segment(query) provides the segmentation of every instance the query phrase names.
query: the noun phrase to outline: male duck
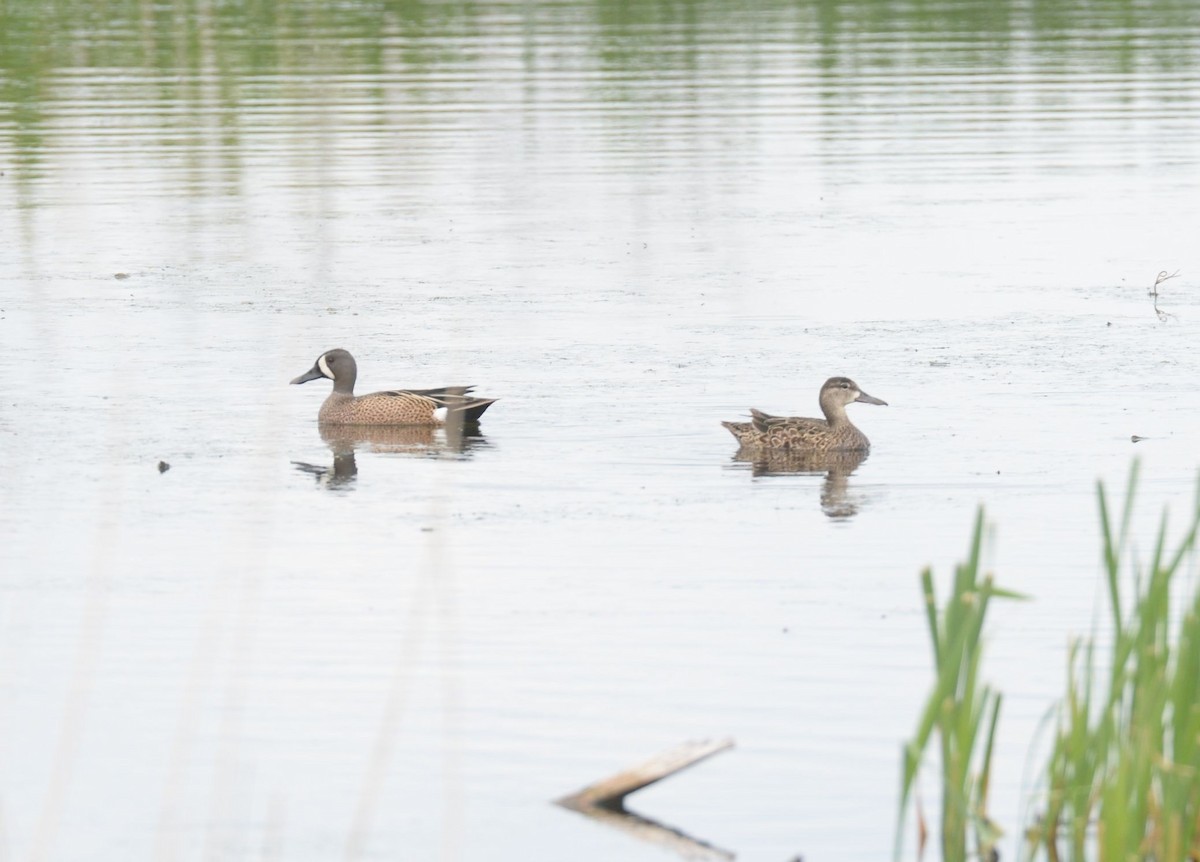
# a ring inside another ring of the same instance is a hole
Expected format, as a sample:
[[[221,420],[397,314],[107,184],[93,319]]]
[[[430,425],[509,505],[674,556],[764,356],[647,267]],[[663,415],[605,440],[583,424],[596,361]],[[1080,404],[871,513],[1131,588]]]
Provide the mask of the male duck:
[[[826,419],[772,416],[751,408],[752,421],[748,422],[722,422],[743,447],[797,451],[828,452],[867,451],[870,445],[867,437],[850,422],[845,410],[846,406],[854,401],[885,406],[887,402],[864,393],[853,380],[845,377],[834,377],[827,380],[820,389],[819,402]]]
[[[300,384],[323,377],[333,381],[333,390],[320,408],[318,419],[322,425],[404,425],[441,426],[448,420],[458,424],[475,423],[496,399],[482,399],[469,396],[473,387],[448,387],[424,390],[389,390],[358,396],[353,394],[357,373],[356,363],[352,355],[344,349],[334,349],[321,354],[310,370],[292,380],[290,384]]]

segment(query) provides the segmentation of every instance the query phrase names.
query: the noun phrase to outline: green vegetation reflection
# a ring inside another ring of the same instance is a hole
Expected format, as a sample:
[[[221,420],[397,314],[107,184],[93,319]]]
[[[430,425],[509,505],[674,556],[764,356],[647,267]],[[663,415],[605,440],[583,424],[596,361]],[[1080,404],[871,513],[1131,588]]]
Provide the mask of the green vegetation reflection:
[[[719,63],[722,57],[705,47],[741,45],[753,49],[787,44],[814,54],[826,68],[842,67],[849,72],[946,66],[947,61],[1005,66],[1026,61],[1025,53],[1065,66],[1078,60],[1082,50],[1096,71],[1128,72],[1135,47],[1143,61],[1183,74],[1195,66],[1200,7],[1186,0],[1105,0],[1068,4],[985,0],[886,2],[876,0],[800,3],[772,0],[751,6],[729,0],[695,0],[691,2],[602,0],[556,3],[451,3],[416,0],[362,0],[334,3],[313,0],[262,0],[241,4],[197,2],[169,4],[122,0],[100,3],[77,0],[5,0],[0,6],[0,94],[6,110],[46,96],[39,84],[68,69],[179,71],[200,70],[219,75],[364,73],[385,68],[427,69],[454,63],[485,63],[500,46],[498,37],[517,37],[527,70],[561,62],[579,44],[592,58],[588,65],[647,75],[664,70],[685,70],[700,58]],[[738,57],[750,70],[760,60],[752,49]]]

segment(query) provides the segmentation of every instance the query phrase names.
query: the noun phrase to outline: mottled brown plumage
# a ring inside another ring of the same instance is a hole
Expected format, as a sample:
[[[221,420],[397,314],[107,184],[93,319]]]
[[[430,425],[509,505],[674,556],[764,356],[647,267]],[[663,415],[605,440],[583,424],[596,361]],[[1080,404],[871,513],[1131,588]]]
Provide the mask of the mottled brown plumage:
[[[333,380],[334,388],[319,410],[318,419],[322,425],[400,425],[441,426],[447,421],[457,424],[475,423],[496,399],[481,399],[470,396],[472,387],[447,387],[423,390],[389,390],[358,396],[352,394],[358,371],[353,356],[345,350],[335,349],[322,354],[309,371],[292,380],[291,384],[301,384],[321,377]],[[446,414],[444,421],[434,412],[445,408]]]
[[[823,452],[836,451],[867,451],[870,445],[866,436],[850,422],[845,410],[846,405],[855,401],[886,406],[884,401],[864,393],[853,380],[845,377],[834,377],[827,380],[820,389],[819,402],[826,419],[773,416],[751,408],[751,422],[723,422],[743,447],[780,450]]]

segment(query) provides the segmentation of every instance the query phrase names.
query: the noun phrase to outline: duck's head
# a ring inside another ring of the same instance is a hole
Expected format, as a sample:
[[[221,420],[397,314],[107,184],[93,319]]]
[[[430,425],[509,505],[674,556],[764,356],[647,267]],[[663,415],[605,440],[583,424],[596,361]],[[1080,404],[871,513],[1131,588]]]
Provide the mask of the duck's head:
[[[886,406],[887,402],[863,392],[858,385],[852,379],[845,377],[832,377],[823,384],[819,396],[821,407],[832,406],[843,408],[850,403],[859,402]]]
[[[293,384],[301,384],[324,377],[334,382],[334,391],[352,394],[356,379],[357,371],[356,363],[353,357],[348,351],[339,348],[327,351],[319,356],[311,369],[290,381]]]

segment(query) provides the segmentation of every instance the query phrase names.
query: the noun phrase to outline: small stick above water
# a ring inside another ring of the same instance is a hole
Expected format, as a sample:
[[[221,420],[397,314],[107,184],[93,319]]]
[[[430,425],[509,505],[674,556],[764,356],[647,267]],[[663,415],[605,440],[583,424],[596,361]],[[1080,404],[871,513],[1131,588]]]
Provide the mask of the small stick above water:
[[[1159,320],[1164,322],[1169,318],[1174,316],[1158,308],[1158,296],[1159,298],[1158,286],[1162,283],[1179,275],[1179,269],[1173,273],[1169,273],[1164,270],[1159,273],[1152,288],[1150,289],[1149,294],[1153,300],[1153,308]]]

